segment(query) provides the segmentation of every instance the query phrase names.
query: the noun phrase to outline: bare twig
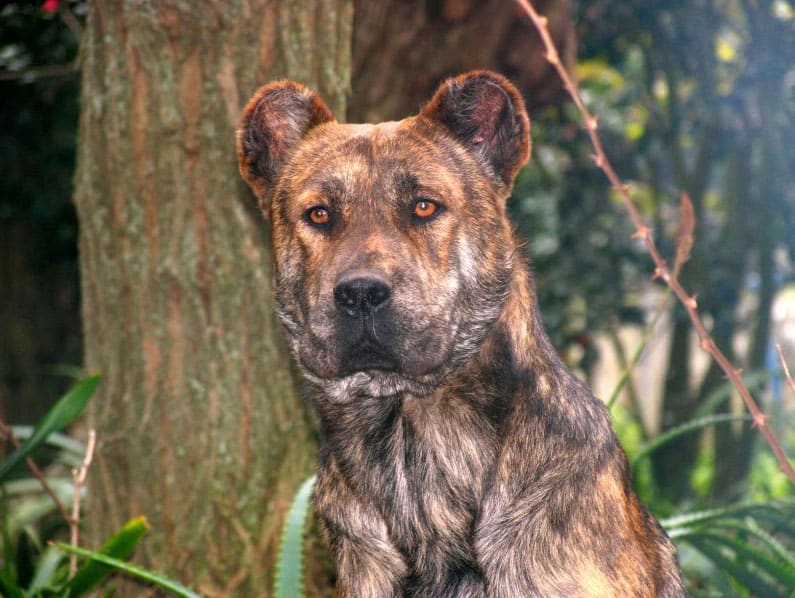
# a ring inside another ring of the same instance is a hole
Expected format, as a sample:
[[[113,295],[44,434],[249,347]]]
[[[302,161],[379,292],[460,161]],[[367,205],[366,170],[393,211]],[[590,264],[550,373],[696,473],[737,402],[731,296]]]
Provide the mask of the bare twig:
[[[85,454],[81,467],[78,469],[72,469],[73,481],[73,489],[72,516],[70,520],[70,544],[74,547],[78,547],[79,537],[81,490],[85,484],[89,468],[92,462],[96,440],[96,433],[92,428],[89,432],[89,436]],[[70,578],[74,575],[77,570],[77,554],[70,554]]]
[[[39,482],[45,492],[52,500],[61,515],[66,522],[70,522],[70,517],[64,505],[47,481],[43,473],[31,457],[26,457],[25,461],[30,471]],[[4,422],[0,420],[0,434],[10,441],[13,446],[17,449],[22,445],[14,434],[11,428]]]
[[[780,344],[776,344],[777,353],[788,385],[795,394],[795,383],[791,375],[783,354]]]
[[[795,470],[767,422],[767,416],[761,411],[741,378],[741,370],[734,368],[709,334],[697,310],[697,297],[687,293],[662,257],[652,237],[652,231],[645,223],[630,195],[629,186],[623,183],[607,158],[597,131],[598,120],[585,105],[578,87],[562,63],[548,29],[546,17],[539,14],[527,0],[516,0],[532,21],[542,40],[547,61],[554,67],[584,120],[584,127],[588,134],[595,152],[593,159],[597,167],[603,171],[613,187],[621,194],[626,209],[636,229],[632,237],[642,241],[655,264],[654,278],[662,279],[672,290],[686,310],[694,328],[699,336],[701,348],[710,354],[739,393],[752,417],[752,426],[760,429],[778,460],[781,469],[795,484]]]
[[[76,42],[80,45],[82,38],[83,30],[82,26],[77,18],[68,6],[68,3],[59,3],[58,10],[59,15],[65,24],[70,30],[75,38]]]
[[[0,72],[0,81],[5,80],[23,80],[32,81],[44,78],[71,77],[78,74],[78,66],[74,63],[54,65],[48,65],[16,71],[6,71]]]

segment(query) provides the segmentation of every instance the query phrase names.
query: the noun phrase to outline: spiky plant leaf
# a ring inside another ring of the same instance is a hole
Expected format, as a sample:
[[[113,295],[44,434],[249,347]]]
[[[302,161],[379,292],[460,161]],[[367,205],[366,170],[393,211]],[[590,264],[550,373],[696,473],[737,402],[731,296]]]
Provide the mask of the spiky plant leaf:
[[[303,548],[307,518],[312,490],[317,477],[313,475],[301,485],[292,502],[286,519],[276,568],[275,591],[276,598],[298,598],[303,596]]]

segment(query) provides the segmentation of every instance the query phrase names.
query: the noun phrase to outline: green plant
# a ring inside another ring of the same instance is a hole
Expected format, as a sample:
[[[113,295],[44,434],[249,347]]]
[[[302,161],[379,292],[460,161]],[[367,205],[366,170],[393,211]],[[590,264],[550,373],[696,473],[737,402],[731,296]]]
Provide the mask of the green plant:
[[[732,595],[741,596],[790,597],[795,587],[795,499],[787,499],[750,501],[710,508],[676,507],[678,514],[659,520],[669,535],[677,544],[690,596]],[[651,454],[665,446],[679,441],[683,436],[735,421],[747,421],[752,418],[746,414],[717,414],[698,417],[673,428],[631,451],[630,461],[633,471],[637,473]],[[642,494],[656,512],[671,509],[651,487]],[[723,388],[705,406],[714,406],[728,395]],[[698,413],[709,413],[706,407]]]
[[[70,476],[50,472],[79,467],[86,449],[83,444],[57,432],[78,419],[100,381],[97,375],[78,383],[57,402],[34,428],[2,426],[5,436],[21,443],[0,465],[0,596],[11,598],[65,597],[73,598],[85,595],[101,586],[114,572],[119,571],[160,587],[184,598],[196,598],[198,594],[171,580],[126,562],[150,528],[145,518],[139,517],[130,521],[108,540],[99,551],[92,551],[56,541],[71,524],[63,504],[73,499],[76,484]],[[46,474],[40,471],[29,457],[47,448],[56,450]],[[73,575],[69,573],[69,553],[86,558]],[[29,470],[21,466],[27,459]]]
[[[749,503],[692,512],[672,517],[661,521],[670,536],[680,547],[680,552],[692,595],[696,596],[706,592],[707,588],[720,588],[737,596],[789,597],[795,589],[795,500],[779,500]],[[705,558],[700,560],[687,548],[692,548]]]
[[[311,494],[317,477],[313,475],[304,481],[294,497],[286,519],[276,567],[275,590],[275,598],[294,598],[303,595],[303,579],[304,543],[307,517],[309,511]]]

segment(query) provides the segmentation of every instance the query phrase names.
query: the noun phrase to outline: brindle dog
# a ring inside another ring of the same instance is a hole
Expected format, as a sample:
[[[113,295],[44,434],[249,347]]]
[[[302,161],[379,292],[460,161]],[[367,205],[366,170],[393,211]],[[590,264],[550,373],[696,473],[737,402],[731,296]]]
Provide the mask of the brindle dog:
[[[310,384],[323,438],[315,503],[338,569],[338,595],[352,597],[684,596],[674,545],[631,491],[627,462],[602,403],[564,367],[542,328],[531,273],[506,215],[506,203],[517,171],[530,157],[529,122],[521,95],[503,76],[480,70],[446,81],[416,117],[373,125],[338,124],[324,103],[311,90],[291,81],[275,82],[258,90],[245,109],[238,137],[239,169],[272,222],[275,298],[290,346]]]

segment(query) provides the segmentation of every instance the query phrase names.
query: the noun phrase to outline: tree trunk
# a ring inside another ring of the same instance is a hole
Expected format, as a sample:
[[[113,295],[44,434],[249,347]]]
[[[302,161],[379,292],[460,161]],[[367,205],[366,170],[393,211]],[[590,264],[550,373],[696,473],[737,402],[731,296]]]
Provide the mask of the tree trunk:
[[[356,122],[398,119],[415,112],[431,95],[444,78],[472,69],[494,69],[509,77],[523,94],[531,112],[539,106],[562,101],[565,96],[558,76],[545,58],[542,44],[529,19],[516,3],[502,0],[427,0],[423,2],[400,0],[354,0],[355,10],[353,40],[352,94],[349,109],[350,120]],[[548,27],[563,60],[570,67],[574,64],[576,47],[570,0],[533,0],[533,4],[548,20]]]
[[[83,49],[81,109],[75,200],[81,225],[80,250],[86,369],[104,374],[102,385],[92,404],[91,425],[97,429],[99,446],[91,474],[87,522],[93,547],[133,516],[146,514],[153,529],[140,548],[136,560],[192,585],[207,595],[257,596],[269,593],[281,522],[293,492],[312,469],[316,449],[311,422],[297,392],[271,304],[269,230],[237,173],[234,132],[242,105],[260,83],[287,75],[313,86],[342,117],[349,83],[352,0],[204,2],[102,0],[90,3]]]

